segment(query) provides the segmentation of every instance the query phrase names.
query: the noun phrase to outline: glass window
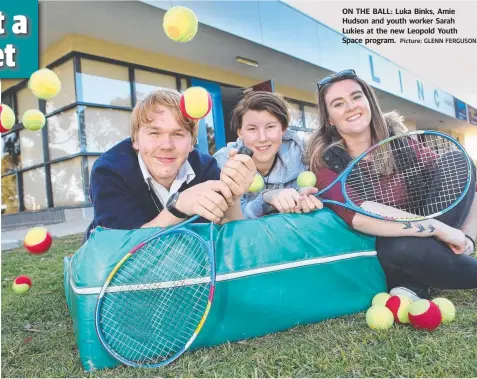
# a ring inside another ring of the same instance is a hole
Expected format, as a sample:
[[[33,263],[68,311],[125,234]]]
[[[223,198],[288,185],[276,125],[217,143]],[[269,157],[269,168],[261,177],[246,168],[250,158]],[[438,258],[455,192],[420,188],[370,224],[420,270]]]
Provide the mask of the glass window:
[[[216,151],[215,130],[214,123],[213,112],[209,112],[209,113],[204,119],[205,124],[206,122],[207,139],[208,143],[208,151],[210,155],[213,155]]]
[[[83,190],[83,183],[81,165],[82,157],[72,159],[53,164],[51,164],[51,177],[54,207],[60,206],[84,204],[85,198]]]
[[[151,92],[162,88],[177,89],[176,80],[174,76],[167,75],[141,70],[135,70],[135,82],[137,103],[142,100]]]
[[[48,140],[50,160],[52,160],[73,154],[78,153],[80,149],[78,126],[78,117],[75,108],[69,110],[50,117],[48,119]]]
[[[304,107],[305,122],[306,128],[313,129],[314,129],[318,128],[319,124],[319,116],[317,107],[307,106]]]
[[[23,197],[25,209],[27,211],[33,211],[45,208],[47,208],[46,183],[45,185],[45,172],[43,167],[23,172]]]
[[[1,103],[8,105],[8,106],[14,110],[12,96],[11,94],[5,94],[5,92],[1,94]]]
[[[90,178],[93,166],[95,162],[99,157],[97,156],[89,156],[87,157],[88,165],[88,174]]]
[[[311,135],[311,132],[307,132],[302,130],[297,130],[296,132],[299,137],[303,139],[305,143],[307,142]]]
[[[88,163],[88,167],[89,183],[91,183],[91,174],[93,166],[95,162],[99,157],[97,156],[88,156],[87,159]],[[88,194],[88,201],[91,202],[91,200],[89,197],[89,188],[87,188]]]
[[[23,168],[26,168],[44,161],[43,156],[43,145],[42,132],[41,130],[35,131],[31,131],[23,128],[20,132],[20,151],[22,152],[21,157],[21,163]]]
[[[52,69],[58,76],[61,82],[61,91],[57,96],[50,100],[46,101],[46,114],[50,113],[57,109],[61,108],[74,102],[76,98],[75,95],[75,89],[74,70],[73,61],[72,59],[60,65],[53,68]]]
[[[28,87],[26,87],[17,91],[17,104],[18,110],[17,115],[18,119],[17,122],[20,123],[23,115],[27,110],[34,109],[39,109],[39,102],[38,98],[36,98]]]
[[[20,168],[21,168],[20,153],[20,146],[19,131],[13,132],[5,136],[2,136],[1,143],[2,154],[1,165],[1,173],[4,174]]]
[[[107,150],[123,139],[129,136],[130,130],[130,120],[131,112],[109,109],[103,109],[86,107],[84,113],[87,147],[87,152],[103,152]]]
[[[188,87],[187,79],[183,78],[181,78],[181,89],[180,87],[181,92],[184,92]]]
[[[300,108],[299,104],[288,102],[289,107],[290,119],[289,126],[300,127],[304,127],[303,124],[303,115],[300,109]]]
[[[2,194],[1,209],[2,207],[2,214],[14,213],[19,211],[18,198],[18,192],[17,188],[16,175],[10,175],[1,178]]]
[[[122,66],[81,58],[81,74],[79,75],[82,85],[82,99],[77,99],[87,102],[99,104],[122,106],[131,107],[131,98],[129,76],[128,68]]]

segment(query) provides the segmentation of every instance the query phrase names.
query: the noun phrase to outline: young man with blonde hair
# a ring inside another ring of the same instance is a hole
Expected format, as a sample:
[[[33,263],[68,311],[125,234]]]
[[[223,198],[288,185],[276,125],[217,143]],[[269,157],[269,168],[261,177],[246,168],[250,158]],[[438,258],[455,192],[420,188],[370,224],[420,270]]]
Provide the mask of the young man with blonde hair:
[[[94,208],[94,219],[87,234],[97,226],[119,229],[132,229],[144,227],[165,227],[176,224],[195,214],[215,223],[242,218],[239,199],[252,183],[256,169],[251,157],[233,151],[221,172],[214,157],[201,153],[194,147],[198,132],[198,122],[184,117],[179,109],[180,95],[176,90],[162,89],[151,93],[133,109],[131,120],[131,137],[122,141],[103,154],[94,164],[91,175],[90,195]]]

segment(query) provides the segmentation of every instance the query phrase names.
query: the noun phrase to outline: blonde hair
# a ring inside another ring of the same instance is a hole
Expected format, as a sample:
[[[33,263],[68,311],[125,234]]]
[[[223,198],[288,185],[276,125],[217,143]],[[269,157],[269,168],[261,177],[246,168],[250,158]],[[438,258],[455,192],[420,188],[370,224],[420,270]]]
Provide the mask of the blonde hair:
[[[337,130],[330,123],[325,101],[326,93],[333,84],[339,81],[349,79],[353,80],[360,85],[369,103],[371,112],[371,119],[370,126],[372,139],[371,144],[373,145],[389,137],[390,133],[385,119],[373,89],[363,80],[356,76],[344,76],[330,82],[322,86],[318,92],[319,126],[312,134],[308,143],[306,154],[306,160],[313,172],[317,172],[318,170],[326,165],[323,159],[323,154],[327,149],[338,146],[346,150],[346,145],[344,140]],[[384,174],[388,174],[392,172],[394,165],[391,155],[378,170]]]
[[[153,121],[157,106],[161,105],[170,109],[179,125],[180,125],[190,132],[192,136],[193,142],[195,145],[198,133],[198,121],[187,118],[183,115],[180,109],[180,101],[181,95],[178,91],[170,89],[160,89],[150,93],[140,102],[135,106],[132,112],[130,128],[131,128],[130,134],[133,144],[136,140],[137,134],[142,126],[150,123]]]

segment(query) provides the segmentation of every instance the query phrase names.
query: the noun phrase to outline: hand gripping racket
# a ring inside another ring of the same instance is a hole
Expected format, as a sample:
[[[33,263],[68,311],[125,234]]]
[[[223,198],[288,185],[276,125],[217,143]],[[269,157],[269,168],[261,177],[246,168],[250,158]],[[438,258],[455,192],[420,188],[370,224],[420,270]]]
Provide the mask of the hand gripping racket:
[[[214,296],[216,271],[213,232],[213,224],[209,224],[209,241],[184,226],[200,217],[196,215],[181,223],[155,233],[133,248],[119,261],[109,275],[99,294],[95,314],[95,325],[98,336],[105,349],[117,360],[129,366],[157,368],[166,365],[181,356],[191,345],[197,336],[208,316]],[[253,155],[249,148],[239,149],[239,153]]]
[[[420,130],[390,137],[373,146],[353,160],[343,172],[330,184],[315,195],[323,202],[339,205],[368,216],[380,219],[405,222],[422,220],[436,217],[448,211],[457,205],[465,195],[471,183],[472,163],[462,145],[453,138],[441,132]],[[337,184],[341,186],[344,202],[321,198],[325,193]]]

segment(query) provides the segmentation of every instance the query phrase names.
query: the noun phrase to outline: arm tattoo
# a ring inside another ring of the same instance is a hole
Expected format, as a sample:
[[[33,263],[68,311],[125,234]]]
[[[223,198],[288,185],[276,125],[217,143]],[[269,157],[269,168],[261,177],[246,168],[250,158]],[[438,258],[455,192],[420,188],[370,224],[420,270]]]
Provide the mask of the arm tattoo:
[[[403,229],[411,229],[415,227],[417,229],[416,233],[421,233],[427,230],[429,230],[429,233],[433,233],[434,232],[436,228],[430,224],[428,225],[427,226],[427,227],[422,224],[419,223],[413,224],[410,222],[404,222],[403,225],[404,225]]]

